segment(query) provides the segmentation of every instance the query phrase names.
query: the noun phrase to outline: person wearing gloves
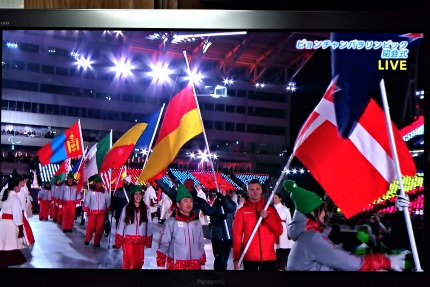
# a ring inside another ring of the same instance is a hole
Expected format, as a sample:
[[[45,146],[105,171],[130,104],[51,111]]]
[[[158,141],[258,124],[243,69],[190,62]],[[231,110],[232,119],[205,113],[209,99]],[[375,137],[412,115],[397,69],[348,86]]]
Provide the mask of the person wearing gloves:
[[[38,203],[40,207],[39,216],[39,220],[48,220],[49,214],[49,210],[51,202],[51,196],[52,198],[51,191],[51,184],[48,182],[44,182],[42,189],[39,190],[38,195]]]
[[[232,225],[234,216],[236,209],[236,203],[231,198],[227,191],[225,186],[220,186],[220,193],[217,193],[217,198],[210,207],[205,198],[198,197],[199,205],[204,206],[208,216],[210,217],[211,233],[211,239],[213,254],[215,259],[214,262],[214,270],[219,271],[227,270],[227,265],[232,246]],[[226,223],[228,228],[226,230]]]
[[[275,243],[283,231],[281,220],[277,212],[273,206],[268,206],[267,210],[264,209],[266,201],[262,196],[262,186],[258,179],[251,179],[247,185],[247,191],[248,197],[241,208],[236,211],[233,223],[233,262],[235,271],[240,269],[239,260],[246,245],[260,217],[262,218],[261,222],[243,258],[243,269],[246,271],[276,271],[276,264]]]
[[[144,248],[151,248],[153,235],[153,226],[151,220],[151,215],[149,209],[143,202],[142,189],[139,185],[132,185],[130,188],[130,196],[131,200],[123,209],[119,219],[115,237],[115,248],[119,248],[122,247],[123,255],[123,260],[122,269],[141,269],[144,263]]]
[[[88,221],[86,229],[85,241],[84,244],[88,246],[92,238],[94,233],[94,247],[100,247],[100,243],[103,232],[103,226],[107,209],[109,209],[110,205],[110,197],[109,192],[105,191],[102,180],[100,176],[96,174],[92,178],[95,186],[89,190],[85,198],[83,211],[88,213]]]
[[[160,235],[159,244],[156,253],[156,257],[157,267],[165,267],[166,269],[183,270],[201,270],[201,265],[205,265],[206,259],[204,247],[205,243],[203,235],[202,226],[197,214],[193,209],[193,197],[184,185],[180,184],[178,187],[176,198],[176,205],[177,207],[163,225]]]
[[[288,192],[296,208],[292,221],[288,227],[288,232],[294,243],[291,249],[287,266],[287,270],[292,271],[369,271],[386,270],[403,271],[405,264],[405,259],[406,253],[395,255],[389,255],[377,253],[362,255],[354,255],[349,253],[339,246],[330,241],[327,232],[324,232],[325,226],[325,214],[324,203],[321,197],[314,193],[298,186],[291,180],[285,180],[283,184],[284,189]]]

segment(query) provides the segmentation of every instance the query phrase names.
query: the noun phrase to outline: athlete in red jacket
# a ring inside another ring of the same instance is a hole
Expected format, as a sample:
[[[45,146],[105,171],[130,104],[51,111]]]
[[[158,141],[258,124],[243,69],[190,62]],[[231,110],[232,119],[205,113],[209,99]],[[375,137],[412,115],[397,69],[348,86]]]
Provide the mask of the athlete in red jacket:
[[[244,270],[251,271],[276,271],[276,257],[274,245],[276,241],[282,233],[283,230],[281,220],[276,210],[271,205],[265,210],[266,201],[262,196],[262,187],[260,182],[256,179],[249,181],[247,188],[248,192],[248,197],[241,208],[237,210],[233,223],[233,253],[234,269],[237,270],[240,268],[239,261],[241,255],[259,218],[262,217],[262,220],[255,234],[243,259],[243,264]]]

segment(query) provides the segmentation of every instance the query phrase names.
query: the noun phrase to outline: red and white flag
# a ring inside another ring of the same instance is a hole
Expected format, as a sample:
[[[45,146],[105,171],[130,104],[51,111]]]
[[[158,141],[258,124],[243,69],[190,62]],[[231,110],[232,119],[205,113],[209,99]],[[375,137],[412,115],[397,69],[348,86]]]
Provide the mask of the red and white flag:
[[[339,208],[346,218],[350,218],[387,192],[390,182],[396,179],[395,165],[391,150],[384,112],[373,99],[371,99],[360,119],[348,138],[343,138],[338,131],[333,100],[333,95],[336,91],[336,83],[334,79],[329,86],[323,98],[301,128],[294,147],[294,154],[311,173],[314,178]],[[415,164],[405,143],[396,127],[392,123],[399,161],[402,175],[415,175],[416,171]]]

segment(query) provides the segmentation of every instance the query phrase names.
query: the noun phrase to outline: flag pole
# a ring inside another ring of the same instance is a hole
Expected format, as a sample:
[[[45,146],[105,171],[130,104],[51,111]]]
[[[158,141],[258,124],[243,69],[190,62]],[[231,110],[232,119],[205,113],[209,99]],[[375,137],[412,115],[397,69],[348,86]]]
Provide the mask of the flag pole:
[[[111,175],[112,169],[110,168],[108,173],[109,187],[108,186],[109,190],[109,194],[110,198],[112,196],[111,185]],[[112,128],[110,131],[110,147],[109,149],[113,148],[112,147]]]
[[[165,104],[164,102],[163,104],[158,117],[155,129],[148,147],[148,153],[145,159],[142,168],[142,172],[148,160],[151,150],[152,145],[155,137],[156,132],[158,128],[161,117],[164,110]]]
[[[294,156],[294,151],[293,151],[288,160],[282,171],[280,176],[277,181],[273,189],[269,198],[268,199],[264,208],[264,210],[267,210],[272,200],[275,193],[279,187],[285,174],[289,168],[290,165]],[[239,266],[240,266],[246,253],[255,234],[262,220],[262,216],[261,218],[260,216],[253,230],[241,255],[239,259]]]
[[[83,150],[85,154],[84,148],[84,146],[82,132],[80,121],[80,119],[78,119],[78,123],[80,134],[80,144],[81,150]]]
[[[402,180],[402,176],[395,142],[394,137],[393,128],[392,130],[391,120],[387,98],[384,79],[381,79],[380,86],[385,116],[392,154],[394,161],[395,165],[395,169],[397,176],[399,184],[400,190],[400,195],[405,196],[405,194]],[[420,272],[424,271],[421,268],[414,236],[413,230],[408,208],[403,208],[403,211],[405,219],[409,237],[411,247],[415,265],[415,271]]]
[[[81,162],[79,163],[78,170],[79,172],[80,166],[81,168],[82,163],[85,159],[86,154],[88,147],[89,146],[87,146],[84,151]]]
[[[119,175],[117,178],[116,183],[114,190],[114,195],[115,193],[119,183],[120,178],[122,174],[122,172],[124,168],[125,165],[123,165],[120,170]]]
[[[209,155],[209,160],[216,187],[217,193],[219,193],[220,192],[218,183],[216,177],[216,175],[212,159],[210,156],[211,154],[209,147],[208,141],[203,122],[196,94],[194,87],[194,85],[192,85],[194,97],[196,101],[196,105],[203,130],[204,140],[205,138],[206,149]],[[224,225],[228,239],[231,239],[226,219],[224,219]],[[183,53],[187,67],[188,71],[190,71],[190,68],[186,53],[186,51],[183,51]],[[225,213],[224,208],[221,204],[221,211],[224,216]]]

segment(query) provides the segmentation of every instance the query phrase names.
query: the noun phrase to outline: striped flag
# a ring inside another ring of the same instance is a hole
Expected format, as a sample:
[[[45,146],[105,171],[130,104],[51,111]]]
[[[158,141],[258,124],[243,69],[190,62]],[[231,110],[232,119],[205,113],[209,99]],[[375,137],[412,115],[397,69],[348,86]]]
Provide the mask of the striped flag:
[[[121,168],[126,162],[130,155],[133,151],[135,147],[138,148],[149,148],[150,143],[153,137],[162,109],[159,109],[151,115],[142,119],[139,123],[136,124],[123,135],[112,147],[107,153],[101,165],[100,171],[104,172],[110,169]]]
[[[176,94],[170,101],[167,107],[153,151],[150,155],[147,162],[142,171],[139,178],[139,182],[150,180],[161,173],[165,172],[168,166],[174,159],[183,145],[194,137],[203,132],[203,127],[192,83],[188,83],[185,87]]]
[[[309,117],[301,129],[297,138],[294,149],[295,156],[310,170],[311,174],[337,206],[339,207],[346,218],[350,218],[387,192],[390,183],[396,179],[395,166],[388,135],[385,118],[383,111],[372,98],[348,138],[343,138],[339,133],[335,116],[334,95],[337,91],[336,80],[333,80],[323,98]],[[392,122],[402,175],[414,176],[416,172],[415,165],[407,146],[398,130]]]
[[[111,145],[112,132],[110,132],[97,143],[88,151],[84,165],[83,169],[84,171],[84,178],[86,182],[90,176],[101,173],[100,172],[100,167],[108,150],[110,149]],[[107,188],[106,182],[104,182]],[[100,174],[102,178],[104,177]]]
[[[44,165],[46,164],[58,162],[64,160],[68,158],[72,158],[83,155],[83,142],[81,128],[79,120],[78,122],[74,124],[62,134],[58,136],[38,150],[37,153],[40,163]]]
[[[51,185],[52,185],[59,179],[63,181],[66,177],[66,175],[71,169],[71,163],[69,158],[67,159],[65,159],[59,167],[53,176],[50,181]]]
[[[77,182],[77,190],[80,191],[81,191],[84,185],[83,166],[83,164],[82,163],[84,158],[82,156],[74,165],[72,169],[73,174],[74,172],[74,177]]]

